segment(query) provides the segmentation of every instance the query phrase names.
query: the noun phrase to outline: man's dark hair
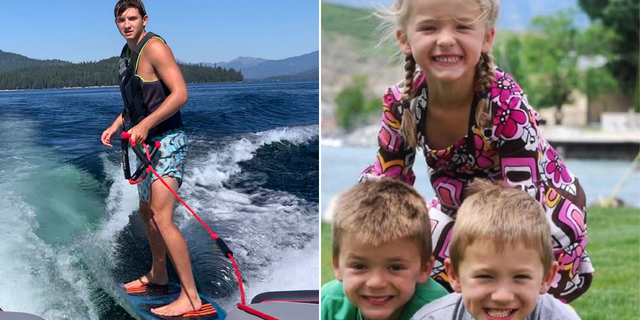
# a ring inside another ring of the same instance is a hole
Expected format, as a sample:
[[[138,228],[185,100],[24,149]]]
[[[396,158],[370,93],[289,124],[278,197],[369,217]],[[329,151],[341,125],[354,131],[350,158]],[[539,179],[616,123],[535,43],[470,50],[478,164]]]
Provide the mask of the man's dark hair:
[[[114,14],[115,18],[117,18],[124,13],[127,9],[132,8],[133,8],[137,9],[143,19],[145,15],[146,17],[146,11],[143,3],[139,0],[119,0],[116,5],[114,9]]]

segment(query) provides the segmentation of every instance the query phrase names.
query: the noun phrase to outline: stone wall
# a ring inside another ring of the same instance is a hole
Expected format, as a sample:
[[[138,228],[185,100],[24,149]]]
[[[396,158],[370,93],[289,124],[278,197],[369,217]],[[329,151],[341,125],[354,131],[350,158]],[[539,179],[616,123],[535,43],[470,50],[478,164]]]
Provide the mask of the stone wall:
[[[619,132],[634,131],[640,131],[640,114],[633,112],[605,112],[601,114],[601,127],[603,131]]]
[[[633,98],[625,96],[621,94],[610,94],[597,99],[593,99],[589,102],[588,115],[588,122],[601,122],[601,115],[606,112],[626,112],[633,108]]]
[[[585,127],[588,123],[588,99],[586,95],[575,89],[572,94],[572,103],[569,103],[562,106],[562,125],[574,127]],[[538,106],[534,106],[542,118],[545,120],[547,125],[557,125],[557,107],[540,108],[536,108]]]

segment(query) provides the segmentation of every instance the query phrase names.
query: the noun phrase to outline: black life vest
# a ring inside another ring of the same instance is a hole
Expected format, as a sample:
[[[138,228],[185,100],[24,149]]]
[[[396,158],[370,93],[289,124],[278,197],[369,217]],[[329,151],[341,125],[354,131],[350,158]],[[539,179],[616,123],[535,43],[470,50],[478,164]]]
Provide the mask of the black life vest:
[[[146,117],[157,109],[171,92],[161,79],[154,81],[145,81],[141,77],[136,75],[138,65],[139,57],[148,41],[154,36],[165,43],[164,39],[149,31],[139,42],[134,50],[130,51],[126,43],[122,50],[119,61],[119,83],[124,104],[123,116],[127,113],[133,126],[137,125]],[[154,136],[162,134],[168,130],[178,128],[183,126],[180,110],[173,115],[159,124],[155,127],[149,130],[148,139]]]

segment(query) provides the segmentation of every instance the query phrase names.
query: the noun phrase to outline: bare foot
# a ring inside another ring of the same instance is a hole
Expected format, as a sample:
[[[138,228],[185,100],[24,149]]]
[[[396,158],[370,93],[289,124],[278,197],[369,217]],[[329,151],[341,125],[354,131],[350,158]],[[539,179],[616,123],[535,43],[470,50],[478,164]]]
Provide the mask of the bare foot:
[[[170,304],[157,308],[153,308],[149,311],[155,315],[171,317],[176,316],[181,316],[188,312],[197,311],[201,309],[202,305],[201,301],[198,295],[195,295],[194,299],[189,299],[186,294],[181,294],[179,298],[175,301]]]
[[[124,288],[127,289],[142,287],[142,286],[150,284],[162,285],[166,285],[168,282],[168,277],[152,277],[151,272],[135,280],[130,282],[124,285]]]

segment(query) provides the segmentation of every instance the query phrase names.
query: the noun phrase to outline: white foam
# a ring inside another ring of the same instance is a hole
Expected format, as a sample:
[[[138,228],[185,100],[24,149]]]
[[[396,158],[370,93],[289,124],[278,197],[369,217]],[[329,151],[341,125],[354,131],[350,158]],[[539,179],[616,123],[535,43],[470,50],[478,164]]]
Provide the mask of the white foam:
[[[256,134],[262,138],[261,144],[267,144],[280,141],[288,141],[296,144],[300,144],[305,143],[319,136],[319,125],[311,125],[307,126],[293,127],[278,128],[262,132]]]
[[[88,294],[97,283],[90,283],[86,271],[91,272],[91,279],[102,285],[110,281],[117,251],[116,236],[129,224],[129,216],[139,205],[136,188],[123,179],[121,168],[103,154],[101,158],[107,178],[112,182],[106,201],[105,212],[95,233],[77,235],[71,242],[53,246],[45,242],[38,236],[39,232],[60,233],[60,230],[46,230],[48,225],[38,226],[38,217],[47,213],[34,210],[34,202],[39,209],[48,203],[46,194],[38,193],[27,200],[23,193],[28,189],[33,196],[33,186],[43,186],[38,170],[55,168],[54,178],[67,177],[71,181],[84,173],[69,165],[62,168],[54,150],[34,145],[37,122],[5,118],[0,124],[0,143],[10,155],[0,160],[0,175],[13,178],[8,182],[0,183],[0,252],[0,307],[8,311],[30,312],[49,320],[64,319],[96,319],[98,314]],[[194,163],[183,184],[185,200],[208,218],[219,221],[241,220],[244,224],[228,238],[239,245],[257,246],[267,244],[283,237],[282,233],[290,230],[301,232],[310,225],[316,226],[310,217],[317,206],[283,192],[263,190],[261,196],[271,199],[259,205],[254,204],[255,195],[225,188],[223,184],[231,176],[240,172],[239,162],[251,159],[259,147],[279,141],[288,141],[296,144],[305,143],[318,137],[318,125],[287,128],[281,128],[248,135],[231,143],[221,152],[211,153],[206,160]],[[290,274],[300,274],[300,280],[308,278],[304,271],[316,267],[311,273],[317,275],[317,263],[308,257],[317,257],[317,247],[310,243],[301,250],[292,248],[277,252],[267,246],[257,259],[277,255],[281,256],[258,275],[249,275],[248,282],[264,284],[264,290],[282,290],[290,286],[285,282],[272,281],[270,274],[284,279],[287,273],[279,274],[284,266],[293,268]],[[65,214],[55,218],[69,219],[72,224],[86,224],[89,220],[81,220],[82,212],[65,201],[57,201],[51,209]],[[79,191],[60,189],[54,193],[67,192],[71,200],[78,197]],[[180,207],[178,216],[184,221],[191,221],[191,215]],[[245,255],[241,258],[250,263],[263,263]],[[279,235],[272,230],[282,230]],[[88,270],[81,268],[85,262]],[[187,225],[179,222],[181,228]],[[87,255],[92,258],[83,260]]]
[[[102,153],[101,158],[103,163],[104,171],[107,177],[112,183],[107,199],[106,218],[99,231],[101,240],[113,242],[114,236],[129,223],[129,215],[139,208],[139,198],[137,192],[137,187],[128,183],[123,177],[123,172],[120,166],[112,162],[108,161],[106,155]]]
[[[259,267],[259,271],[242,275],[249,285],[247,295],[248,299],[264,291],[318,289],[319,282],[318,205],[306,201],[286,192],[261,188],[252,188],[251,194],[225,188],[224,184],[232,176],[241,172],[239,162],[249,160],[254,157],[256,150],[262,146],[274,143],[287,141],[296,144],[303,144],[318,137],[318,125],[291,128],[280,128],[245,136],[230,142],[209,154],[202,160],[189,160],[188,173],[180,190],[181,195],[197,214],[207,221],[214,221],[214,225],[225,225],[234,229],[225,239],[241,262]],[[188,211],[180,206],[175,212],[181,224],[192,219]],[[223,302],[223,307],[233,306],[233,300],[227,303]]]
[[[248,286],[246,292],[248,302],[259,293],[270,291],[303,290],[317,290],[319,287],[319,240],[317,236],[308,244],[308,246],[302,250],[288,249],[281,251],[279,259],[267,268],[264,279],[257,283],[253,283]]]
[[[296,144],[305,143],[318,137],[318,125],[276,129],[245,136],[229,143],[223,149],[211,153],[203,160],[189,160],[187,175],[180,191],[186,202],[207,220],[236,227],[226,240],[242,261],[249,264],[265,267],[257,273],[243,275],[251,285],[250,292],[255,295],[260,291],[317,288],[318,260],[317,239],[305,244],[309,232],[317,228],[317,204],[308,202],[288,193],[259,188],[258,194],[225,188],[223,183],[242,170],[238,163],[253,158],[258,148],[275,142],[288,141]],[[76,238],[73,243],[56,249],[45,243],[35,234],[38,227],[36,213],[20,195],[4,191],[0,199],[0,208],[5,219],[0,220],[0,261],[12,261],[0,265],[0,306],[6,310],[28,312],[40,315],[49,320],[62,319],[97,319],[97,312],[88,297],[92,286],[110,287],[111,277],[109,272],[115,268],[117,253],[117,235],[129,224],[129,215],[139,207],[136,186],[131,186],[122,176],[122,169],[103,154],[101,158],[107,179],[112,183],[107,197],[104,215],[96,231]],[[48,157],[42,150],[23,144],[19,149],[23,153],[14,153],[15,163],[20,163],[20,170],[0,168],[5,175],[34,183],[34,172],[44,164],[30,160]],[[176,211],[177,225],[184,230],[193,220],[191,214],[180,205]],[[90,283],[84,271],[78,269],[78,263],[86,263],[94,283]],[[29,132],[22,127],[19,141],[30,141]],[[15,190],[16,184],[0,184],[0,190]],[[258,253],[249,257],[243,248],[254,248]],[[305,235],[298,239],[286,239],[289,233]],[[70,167],[60,174],[76,174],[77,169]],[[81,261],[86,254],[92,258]],[[56,166],[54,160],[46,166]],[[57,210],[75,210],[71,207]],[[0,165],[8,165],[4,160]]]
[[[248,135],[227,145],[220,151],[212,152],[204,162],[194,164],[192,160],[188,160],[189,164],[188,174],[184,179],[187,186],[183,185],[182,192],[186,192],[186,194],[192,194],[200,189],[194,190],[188,186],[196,186],[208,188],[221,188],[223,182],[228,181],[229,177],[242,171],[238,163],[252,159],[256,150],[262,146],[276,142],[287,141],[297,144],[305,143],[313,139],[318,137],[318,125],[307,126],[279,128]]]
[[[20,208],[11,198],[15,198],[15,194],[4,194],[0,199],[3,217],[0,221],[0,260],[4,262],[0,264],[0,289],[0,306],[7,311],[13,310],[34,313],[41,313],[44,309],[44,301],[33,291],[32,275],[24,272],[30,270],[34,267],[31,263],[45,259],[44,253],[48,248],[34,235],[35,217],[33,211],[24,207]],[[7,184],[1,185],[2,190],[7,190]]]
[[[34,122],[11,119],[0,124],[1,137],[10,137],[5,132],[12,132],[10,140],[0,141],[13,155],[0,162],[0,171],[3,176],[12,178],[0,183],[0,234],[0,305],[6,311],[28,312],[39,315],[49,320],[64,319],[97,319],[97,314],[89,300],[89,288],[82,272],[76,269],[78,256],[64,241],[55,247],[39,237],[45,234],[47,239],[60,230],[51,230],[50,219],[65,218],[69,228],[61,231],[60,238],[69,237],[66,233],[75,228],[77,223],[85,223],[77,211],[67,214],[68,206],[53,195],[66,195],[59,192],[71,181],[78,179],[80,172],[70,167],[60,167],[54,152],[34,145]],[[51,179],[56,179],[61,188],[56,190],[52,189]],[[39,224],[39,219],[46,223]]]

